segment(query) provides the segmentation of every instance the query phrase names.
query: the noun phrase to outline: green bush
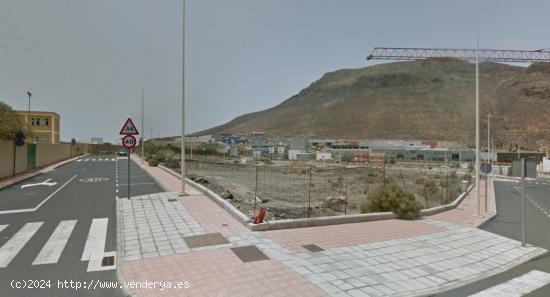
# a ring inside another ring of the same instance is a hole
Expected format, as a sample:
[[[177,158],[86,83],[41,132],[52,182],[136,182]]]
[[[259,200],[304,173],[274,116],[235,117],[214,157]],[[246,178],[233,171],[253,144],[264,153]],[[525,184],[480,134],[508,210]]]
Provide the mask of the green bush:
[[[361,205],[361,213],[374,212],[385,212],[390,211],[396,214],[401,219],[406,219],[410,220],[418,218],[421,208],[420,203],[416,201],[415,197],[412,193],[404,191],[404,190],[394,183],[389,183],[376,189],[369,194],[368,200],[363,202]]]

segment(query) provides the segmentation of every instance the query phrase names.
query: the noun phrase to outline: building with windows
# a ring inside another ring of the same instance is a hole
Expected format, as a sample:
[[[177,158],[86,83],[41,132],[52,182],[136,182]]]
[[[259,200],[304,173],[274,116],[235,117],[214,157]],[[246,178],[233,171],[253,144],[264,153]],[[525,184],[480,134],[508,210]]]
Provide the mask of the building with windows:
[[[51,143],[55,144],[60,143],[60,115],[54,112],[34,111],[16,111],[23,119],[23,120],[28,126],[31,131],[32,136],[27,138],[27,142],[34,143]]]

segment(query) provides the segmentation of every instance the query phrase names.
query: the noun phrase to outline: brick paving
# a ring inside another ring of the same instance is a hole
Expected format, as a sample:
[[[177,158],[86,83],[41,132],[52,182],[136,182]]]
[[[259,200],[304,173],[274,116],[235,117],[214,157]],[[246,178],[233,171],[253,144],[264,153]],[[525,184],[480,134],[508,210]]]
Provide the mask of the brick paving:
[[[196,222],[204,233],[221,233],[230,244],[215,245],[204,248],[186,250],[170,255],[134,260],[126,259],[121,266],[121,278],[127,281],[187,281],[192,286],[187,289],[136,289],[132,292],[138,296],[339,296],[412,296],[428,294],[448,289],[495,274],[541,254],[547,251],[534,247],[522,248],[519,242],[473,228],[491,214],[491,210],[481,217],[474,216],[473,190],[463,201],[457,210],[451,211],[414,221],[389,220],[339,225],[259,232],[251,232],[207,197],[199,193],[177,198],[179,202],[168,204],[158,199],[147,199],[162,206],[148,205],[148,209],[159,210],[158,218],[165,211],[180,219],[176,224],[188,225]],[[264,261],[242,262],[230,248],[255,246],[270,259]],[[147,171],[177,191],[179,186],[179,179],[165,172],[156,176],[156,167]],[[312,252],[302,247],[308,244],[314,244],[325,250]],[[148,221],[134,219],[135,229],[140,230],[140,224],[145,224],[147,230]],[[163,197],[178,197],[173,193],[158,194]],[[162,210],[165,205],[173,210]],[[126,215],[130,213],[121,211],[119,215]]]
[[[481,203],[480,212],[480,216],[476,215],[477,206],[476,205],[476,187],[473,188],[459,205],[457,208],[431,216],[432,219],[443,221],[468,227],[476,227],[496,213],[496,204],[494,194],[494,184],[491,179],[488,185],[488,190],[489,194],[487,198],[485,194],[485,180],[480,181],[481,186],[480,191],[480,199]],[[486,198],[488,203],[486,205],[485,202]]]
[[[325,249],[369,243],[388,240],[411,237],[444,231],[444,228],[422,223],[418,221],[388,220],[378,221],[340,225],[335,225],[305,228],[268,231],[265,232],[265,236],[280,243],[292,252],[301,252],[306,251],[302,245],[315,244],[320,247]]]
[[[118,202],[120,210],[119,214],[122,218],[121,234],[118,236],[122,238],[123,256],[123,260],[135,260],[152,257],[168,255],[189,251],[183,237],[205,233],[201,227],[187,211],[179,201],[171,202],[168,200],[178,196],[173,193],[160,193],[155,194],[132,197],[132,199],[119,199]]]

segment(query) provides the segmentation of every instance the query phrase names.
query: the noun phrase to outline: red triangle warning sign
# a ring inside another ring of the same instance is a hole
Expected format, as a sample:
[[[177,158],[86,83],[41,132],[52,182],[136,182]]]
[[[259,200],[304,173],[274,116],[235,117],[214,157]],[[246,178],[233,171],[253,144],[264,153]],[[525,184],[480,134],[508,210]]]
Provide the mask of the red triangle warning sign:
[[[128,118],[122,128],[119,133],[121,135],[138,135],[139,133],[131,118]]]

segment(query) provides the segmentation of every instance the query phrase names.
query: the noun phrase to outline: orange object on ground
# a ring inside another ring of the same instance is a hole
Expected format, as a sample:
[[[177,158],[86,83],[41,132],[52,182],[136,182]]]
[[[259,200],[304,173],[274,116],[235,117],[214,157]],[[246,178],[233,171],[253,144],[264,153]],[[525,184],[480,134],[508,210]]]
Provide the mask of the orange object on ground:
[[[266,213],[266,208],[261,206],[258,214],[255,218],[253,223],[256,224],[263,223],[265,219]]]

